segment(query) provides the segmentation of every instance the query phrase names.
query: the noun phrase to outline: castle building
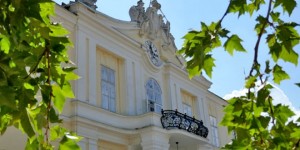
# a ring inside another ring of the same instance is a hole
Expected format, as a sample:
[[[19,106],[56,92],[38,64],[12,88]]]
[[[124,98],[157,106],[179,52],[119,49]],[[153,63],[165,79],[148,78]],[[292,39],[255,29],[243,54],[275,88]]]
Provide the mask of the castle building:
[[[218,125],[223,116],[223,107],[228,103],[208,90],[212,83],[202,76],[194,78],[190,80],[184,66],[185,60],[180,56],[176,54],[177,49],[174,43],[174,38],[170,32],[170,22],[166,21],[159,11],[161,6],[156,0],[152,0],[148,8],[144,8],[144,3],[140,0],[129,9],[130,21],[122,21],[111,17],[96,10],[95,0],[78,0],[78,1],[56,6],[56,16],[52,19],[56,22],[61,22],[70,32],[70,37],[75,46],[69,52],[70,58],[79,68],[75,71],[81,78],[73,83],[76,99],[67,101],[62,117],[66,127],[83,137],[79,144],[83,150],[212,150],[217,149],[229,142],[231,138],[227,133],[227,129]],[[7,147],[3,149],[11,149]]]

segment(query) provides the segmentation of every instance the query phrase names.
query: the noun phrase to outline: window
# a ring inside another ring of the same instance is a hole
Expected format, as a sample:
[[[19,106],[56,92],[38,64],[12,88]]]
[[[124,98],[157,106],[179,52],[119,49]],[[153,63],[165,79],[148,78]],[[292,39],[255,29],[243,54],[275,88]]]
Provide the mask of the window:
[[[102,65],[101,68],[101,100],[102,98],[101,104],[102,108],[109,110],[113,112],[116,112],[116,95],[115,78],[115,71],[109,68]]]
[[[109,111],[117,113],[121,113],[125,110],[124,105],[125,101],[124,99],[126,92],[125,88],[124,87],[125,83],[124,64],[124,59],[123,59],[117,55],[110,52],[100,47],[97,47],[97,75],[96,73],[97,81],[97,100],[96,105],[100,107]]]
[[[183,103],[183,113],[189,116],[193,116],[192,109],[192,107],[190,105]]]
[[[219,143],[218,130],[217,121],[215,117],[211,116],[210,117],[211,130],[212,136],[212,144],[217,147],[219,147]]]
[[[151,78],[147,81],[146,86],[146,97],[148,104],[147,108],[148,107],[150,107],[149,109],[150,111],[154,111],[158,113],[160,113],[162,108],[162,104],[161,93],[162,95],[161,89],[159,85],[155,79]]]
[[[197,114],[194,112],[196,112],[195,107],[195,96],[192,95],[187,92],[183,91],[181,91],[182,104],[183,108],[183,113],[184,113],[189,116],[192,117],[194,116],[197,117]]]

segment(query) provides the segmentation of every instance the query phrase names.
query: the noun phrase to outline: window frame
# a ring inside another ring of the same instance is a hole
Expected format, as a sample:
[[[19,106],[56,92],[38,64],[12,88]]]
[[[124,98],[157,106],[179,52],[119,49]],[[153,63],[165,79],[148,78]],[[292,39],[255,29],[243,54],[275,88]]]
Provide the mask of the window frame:
[[[213,116],[210,115],[209,118],[210,118],[210,122],[212,137],[212,144],[217,147],[220,147],[219,135],[218,131],[217,118]]]
[[[180,93],[181,97],[182,110],[184,114],[185,112],[187,116],[188,114],[188,116],[198,118],[199,116],[198,111],[198,107],[197,96],[196,96],[190,92],[186,91],[185,89],[181,89]],[[190,114],[188,113],[186,113],[185,106],[189,107],[190,109]]]
[[[146,97],[147,105],[149,102],[147,101],[151,101],[154,102],[154,112],[159,113],[161,112],[162,106],[162,93],[159,83],[153,78],[149,78],[146,83],[145,85]],[[152,95],[149,95],[150,94]],[[148,109],[148,106],[147,107]]]
[[[183,113],[191,117],[193,117],[193,110],[192,106],[186,103],[183,103]],[[189,109],[186,109],[187,108]]]
[[[101,85],[101,108],[108,110],[112,112],[116,112],[116,106],[117,108],[116,101],[117,96],[116,81],[116,71],[111,68],[106,66],[102,64],[101,65],[100,71],[101,77],[100,81]],[[103,91],[106,90],[102,87],[105,87],[103,86],[108,87],[108,92],[106,93]],[[108,98],[107,99],[107,104],[104,104],[105,100],[106,101],[104,97]],[[103,70],[106,70],[106,77],[103,73]],[[110,77],[112,76],[108,74],[112,73],[113,78]],[[113,88],[113,92],[112,90]],[[108,106],[105,106],[106,105]]]

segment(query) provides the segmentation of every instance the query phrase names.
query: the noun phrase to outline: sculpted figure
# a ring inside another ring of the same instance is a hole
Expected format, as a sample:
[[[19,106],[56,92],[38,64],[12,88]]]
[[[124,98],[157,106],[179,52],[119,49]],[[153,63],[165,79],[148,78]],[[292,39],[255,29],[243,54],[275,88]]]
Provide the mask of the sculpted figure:
[[[140,0],[137,2],[137,6],[132,6],[129,11],[129,13],[131,20],[132,21],[140,23],[144,21],[145,19],[145,11],[144,4],[142,0]]]
[[[141,25],[141,30],[140,34],[148,33],[151,38],[155,38],[156,35],[160,28],[161,28],[162,24],[162,16],[157,13],[157,12],[161,7],[161,5],[155,0],[153,0],[151,3],[151,7],[147,8],[146,12],[147,20],[143,21]]]
[[[167,37],[168,38],[169,38],[170,30],[170,23],[168,20],[165,24],[163,21],[162,27]]]

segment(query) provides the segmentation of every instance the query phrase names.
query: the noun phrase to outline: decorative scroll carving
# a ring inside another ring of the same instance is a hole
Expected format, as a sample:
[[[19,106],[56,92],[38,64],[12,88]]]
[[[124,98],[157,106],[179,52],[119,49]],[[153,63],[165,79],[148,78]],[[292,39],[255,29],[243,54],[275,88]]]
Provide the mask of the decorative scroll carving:
[[[156,0],[151,0],[150,6],[145,11],[144,4],[142,0],[138,0],[137,5],[132,6],[129,10],[129,14],[132,22],[136,22],[139,24],[136,24],[140,27],[139,34],[140,36],[144,36],[152,40],[159,38],[164,39],[163,42],[165,47],[171,45],[174,47],[176,47],[174,42],[174,38],[170,32],[170,23],[165,17],[161,11],[160,13],[157,11],[161,10],[161,4]]]
[[[193,133],[202,137],[206,138],[208,134],[208,128],[203,125],[203,122],[191,117],[181,113],[176,110],[177,111],[171,110],[162,110],[162,114],[161,121],[163,128],[168,129],[172,129],[176,128],[188,131],[189,132]]]

